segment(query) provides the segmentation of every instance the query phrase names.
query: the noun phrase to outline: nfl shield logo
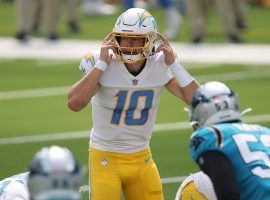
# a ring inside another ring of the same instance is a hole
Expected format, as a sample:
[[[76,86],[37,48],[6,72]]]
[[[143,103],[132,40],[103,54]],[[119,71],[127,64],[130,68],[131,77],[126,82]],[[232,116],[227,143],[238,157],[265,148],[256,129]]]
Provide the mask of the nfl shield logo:
[[[101,163],[103,164],[101,165],[107,165],[108,161],[106,159],[102,159]]]
[[[133,85],[137,85],[138,84],[138,80],[137,79],[133,79],[132,82]]]

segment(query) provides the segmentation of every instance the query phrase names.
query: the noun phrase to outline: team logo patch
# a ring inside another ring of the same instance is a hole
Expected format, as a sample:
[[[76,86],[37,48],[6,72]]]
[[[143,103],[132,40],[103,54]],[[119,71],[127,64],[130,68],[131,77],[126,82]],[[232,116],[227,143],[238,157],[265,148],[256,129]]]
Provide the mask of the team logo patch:
[[[108,161],[106,159],[102,159],[101,163],[103,164],[101,165],[107,165]]]
[[[194,137],[191,141],[191,147],[194,148],[195,152],[199,147],[200,145],[205,139],[203,137]]]
[[[93,54],[89,53],[85,56],[86,58],[86,62],[90,62],[93,67],[95,64],[95,62]]]
[[[132,82],[133,85],[137,85],[138,84],[138,80],[137,79],[133,79]]]
[[[85,73],[86,71],[85,67],[84,67],[81,63],[80,68],[82,71],[83,72]]]
[[[153,17],[152,16],[149,12],[145,11],[147,12],[144,12],[140,18],[139,24],[139,28],[140,27],[145,19],[149,17]]]

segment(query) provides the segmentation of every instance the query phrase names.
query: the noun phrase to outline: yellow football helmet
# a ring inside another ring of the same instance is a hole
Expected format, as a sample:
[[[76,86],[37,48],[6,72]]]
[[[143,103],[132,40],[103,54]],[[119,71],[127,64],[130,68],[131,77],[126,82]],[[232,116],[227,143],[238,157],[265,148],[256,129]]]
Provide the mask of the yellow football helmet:
[[[209,177],[201,171],[201,172],[196,173],[189,176],[183,181],[178,190],[176,195],[175,200],[217,200],[217,198],[211,181]]]
[[[179,200],[207,200],[207,199],[203,194],[199,192],[194,183],[194,181],[191,182],[186,185],[186,186],[183,190]]]

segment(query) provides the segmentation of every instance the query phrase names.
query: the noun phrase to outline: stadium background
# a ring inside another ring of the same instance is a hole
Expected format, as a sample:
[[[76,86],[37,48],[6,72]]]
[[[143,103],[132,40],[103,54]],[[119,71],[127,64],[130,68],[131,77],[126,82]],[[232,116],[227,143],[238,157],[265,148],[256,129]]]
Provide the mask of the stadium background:
[[[81,73],[78,71],[79,59],[72,60],[68,59],[55,60],[35,59],[8,59],[0,57],[0,180],[4,178],[27,170],[28,164],[35,152],[43,146],[55,144],[69,148],[77,157],[80,163],[87,165],[88,131],[91,127],[90,106],[79,113],[69,111],[66,105],[66,88],[71,85],[81,77]],[[152,153],[164,182],[164,194],[166,200],[174,199],[179,183],[180,177],[199,170],[189,157],[188,148],[188,139],[193,130],[187,127],[188,114],[182,110],[186,106],[178,101],[164,90],[159,109],[156,122],[158,124],[151,140]],[[241,109],[252,107],[253,111],[246,115],[249,122],[260,123],[270,127],[270,75],[269,70],[270,64],[261,65],[255,64],[242,65],[238,64],[200,64],[190,63],[182,63],[201,83],[212,80],[214,75],[214,80],[223,81],[237,91],[240,97],[240,103]],[[119,6],[118,12],[110,16],[97,16],[93,17],[83,15],[78,8],[79,19],[82,29],[80,33],[75,35],[68,33],[62,19],[60,26],[60,39],[75,39],[102,40],[112,29],[115,19],[122,12]],[[270,9],[254,5],[246,8],[246,15],[249,28],[242,35],[246,43],[266,44],[267,48],[270,43],[270,25],[269,21]],[[15,21],[13,7],[10,1],[5,0],[0,3],[0,39],[12,37],[15,33]],[[226,41],[215,10],[211,10],[208,33],[204,41],[211,44],[220,43],[226,45]],[[180,34],[174,42],[189,42],[188,24],[185,17]],[[164,15],[161,9],[157,8],[150,10],[158,22],[160,31],[164,32]],[[49,90],[48,95],[34,97],[31,92],[39,91],[43,88],[56,88],[56,91]],[[0,42],[0,56],[6,48]],[[12,143],[11,137],[17,137],[16,143]],[[39,136],[40,141],[35,141],[34,136]],[[234,73],[234,79],[228,73]],[[24,96],[26,90],[31,93]],[[87,199],[86,192],[83,199]],[[73,138],[80,135],[81,138]],[[84,183],[87,184],[87,178]]]

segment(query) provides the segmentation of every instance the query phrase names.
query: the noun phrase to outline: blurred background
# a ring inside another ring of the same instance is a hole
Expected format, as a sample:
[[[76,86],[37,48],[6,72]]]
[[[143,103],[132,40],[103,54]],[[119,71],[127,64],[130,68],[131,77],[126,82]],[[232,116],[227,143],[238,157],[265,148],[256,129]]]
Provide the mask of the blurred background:
[[[82,76],[78,68],[81,58],[91,49],[99,49],[101,42],[106,35],[111,32],[117,18],[125,9],[136,6],[148,9],[157,21],[160,32],[165,34],[170,40],[173,47],[178,54],[182,63],[195,78],[201,83],[208,81],[222,81],[229,85],[239,94],[241,110],[252,106],[253,111],[245,115],[244,121],[251,123],[258,123],[270,127],[270,21],[270,0],[264,0],[115,0],[0,0],[0,180],[27,170],[28,165],[34,153],[44,146],[55,144],[69,148],[78,158],[81,164],[87,165],[88,155],[88,142],[91,125],[91,106],[78,113],[69,111],[66,105],[67,94],[68,88]],[[188,146],[188,139],[193,130],[189,127],[187,113],[183,111],[184,105],[164,90],[158,112],[155,129],[151,141],[152,153],[160,172],[163,183],[165,199],[173,199],[182,179],[198,169],[189,157]],[[86,176],[84,184],[88,184]],[[87,199],[86,191],[83,199]]]
[[[30,39],[22,35],[28,35],[32,37],[44,37],[52,40],[66,38],[91,40],[96,39],[102,39],[111,31],[116,19],[125,9],[136,6],[148,9],[155,18],[158,23],[160,32],[166,33],[171,40],[182,42],[191,42],[197,37],[202,37],[204,42],[228,42],[228,35],[235,35],[242,39],[244,43],[270,43],[269,30],[270,24],[268,21],[270,5],[269,0],[230,0],[226,1],[220,0],[129,0],[0,0],[0,36],[10,37],[13,36],[22,39]]]

